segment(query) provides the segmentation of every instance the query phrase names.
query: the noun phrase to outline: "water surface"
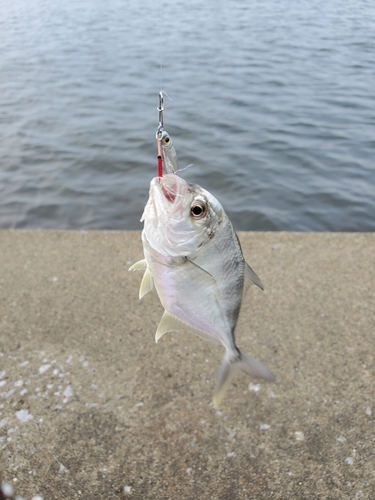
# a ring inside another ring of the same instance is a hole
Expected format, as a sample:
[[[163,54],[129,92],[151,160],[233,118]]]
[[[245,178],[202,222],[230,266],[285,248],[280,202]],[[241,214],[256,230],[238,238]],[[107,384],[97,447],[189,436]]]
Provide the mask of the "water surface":
[[[73,0],[54,2],[43,0],[22,0],[0,3],[0,228],[140,229],[139,219],[148,196],[149,181],[156,173],[156,132],[158,95],[161,85],[174,100],[165,99],[165,127],[173,137],[181,167],[194,163],[182,176],[210,190],[221,201],[237,230],[375,231],[375,3],[371,0],[322,0],[291,2],[271,0],[247,0],[167,1]]]

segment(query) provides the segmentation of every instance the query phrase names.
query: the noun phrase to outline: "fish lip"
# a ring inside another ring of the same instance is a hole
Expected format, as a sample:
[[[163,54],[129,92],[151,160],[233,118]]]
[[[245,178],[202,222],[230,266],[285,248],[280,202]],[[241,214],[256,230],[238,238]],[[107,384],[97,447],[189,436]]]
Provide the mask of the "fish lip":
[[[151,182],[150,187],[148,216],[152,218],[155,224],[159,226],[166,225],[170,226],[172,223],[177,223],[176,221],[180,220],[185,209],[185,196],[188,184],[185,180],[173,173],[167,174],[162,177],[154,177]]]
[[[178,182],[174,175],[172,174],[173,175],[168,175],[160,178],[159,183],[160,181],[160,186],[163,194],[166,200],[172,204],[174,203],[178,194]]]

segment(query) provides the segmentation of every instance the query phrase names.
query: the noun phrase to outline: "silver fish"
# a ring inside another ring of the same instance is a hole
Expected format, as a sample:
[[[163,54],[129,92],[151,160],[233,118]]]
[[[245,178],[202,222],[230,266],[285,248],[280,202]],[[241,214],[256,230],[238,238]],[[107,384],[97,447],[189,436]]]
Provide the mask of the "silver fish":
[[[174,146],[170,135],[164,130],[162,131],[161,141],[164,158],[164,162],[167,173],[178,173],[178,161],[176,151]]]
[[[239,241],[230,221],[217,199],[202,187],[188,182],[174,174],[168,174],[162,177],[156,177],[151,181],[149,198],[141,220],[145,222],[142,237],[145,259],[134,264],[129,270],[145,270],[138,297],[142,298],[154,285],[165,311],[156,333],[156,343],[166,332],[183,330],[191,332],[205,339],[223,345],[226,350],[217,380],[213,400],[215,408],[219,406],[234,374],[239,370],[272,382],[276,378],[269,369],[236,346],[234,335],[242,300],[245,279],[263,289],[261,281],[244,259]]]

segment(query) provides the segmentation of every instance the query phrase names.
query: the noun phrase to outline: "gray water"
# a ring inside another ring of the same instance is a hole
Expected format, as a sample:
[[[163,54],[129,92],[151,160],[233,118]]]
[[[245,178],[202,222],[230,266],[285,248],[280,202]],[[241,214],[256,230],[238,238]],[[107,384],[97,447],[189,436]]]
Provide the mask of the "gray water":
[[[0,2],[0,228],[140,229],[139,220],[148,196],[149,182],[156,172],[156,142],[158,93],[161,86],[174,100],[165,99],[164,125],[173,138],[181,167],[195,164],[181,175],[209,190],[221,201],[237,230],[375,231],[375,0],[231,0],[180,1],[98,0],[4,0]]]

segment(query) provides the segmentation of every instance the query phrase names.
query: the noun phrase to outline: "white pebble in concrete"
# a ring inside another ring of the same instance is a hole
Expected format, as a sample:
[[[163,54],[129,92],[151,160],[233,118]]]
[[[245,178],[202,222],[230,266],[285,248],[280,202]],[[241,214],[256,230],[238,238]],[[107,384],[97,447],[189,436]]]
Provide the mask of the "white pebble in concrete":
[[[12,496],[13,494],[13,488],[11,484],[4,481],[1,485],[1,490],[4,494],[4,495],[8,496]]]
[[[27,410],[21,409],[23,410],[16,411],[16,417],[22,422],[27,422],[33,419],[33,415],[30,414],[28,410]]]
[[[248,390],[256,393],[260,391],[261,387],[261,385],[260,384],[256,384],[250,383],[248,387],[250,389]]]
[[[73,392],[71,386],[72,385],[68,385],[64,391],[63,394],[64,397],[68,398],[72,396],[73,396]]]
[[[39,367],[39,373],[42,374],[46,372],[51,366],[50,364],[44,364]]]
[[[341,443],[345,443],[346,442],[346,438],[344,436],[340,436],[336,438],[337,441]]]

